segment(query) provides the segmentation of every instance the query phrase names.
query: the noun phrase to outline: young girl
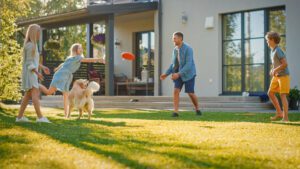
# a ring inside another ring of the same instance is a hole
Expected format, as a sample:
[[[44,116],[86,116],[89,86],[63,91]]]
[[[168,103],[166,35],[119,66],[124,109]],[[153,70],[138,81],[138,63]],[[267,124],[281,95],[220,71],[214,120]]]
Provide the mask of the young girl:
[[[58,90],[62,92],[63,93],[64,107],[65,117],[67,117],[69,107],[68,98],[69,89],[73,78],[73,73],[77,71],[79,69],[81,62],[89,63],[94,62],[101,62],[102,60],[103,59],[93,58],[84,58],[82,54],[83,52],[82,45],[78,43],[76,43],[71,46],[70,51],[70,55],[65,61],[65,62],[58,66],[55,70],[56,71],[54,75],[51,83],[49,89],[42,85],[40,85],[40,90],[47,95],[50,95],[54,93]]]
[[[50,72],[48,68],[40,64],[39,63],[39,55],[37,45],[37,41],[39,40],[40,36],[40,30],[41,32],[40,26],[36,24],[33,24],[28,27],[26,35],[24,42],[23,52],[22,75],[22,82],[21,89],[25,91],[25,92],[19,111],[19,113],[16,119],[16,122],[29,122],[28,118],[24,117],[24,112],[28,104],[30,98],[31,96],[32,100],[37,116],[38,117],[36,121],[39,122],[43,122],[50,123],[50,122],[47,118],[42,115],[40,108],[39,96],[39,94],[40,96],[38,79],[43,79],[43,75],[42,74],[38,72],[38,68],[42,68],[45,73],[46,74],[50,74]]]

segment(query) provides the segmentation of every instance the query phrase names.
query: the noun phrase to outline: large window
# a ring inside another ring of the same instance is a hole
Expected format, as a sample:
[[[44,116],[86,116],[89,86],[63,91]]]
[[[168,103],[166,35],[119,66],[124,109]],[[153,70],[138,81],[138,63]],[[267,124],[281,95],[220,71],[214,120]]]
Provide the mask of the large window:
[[[223,15],[223,94],[238,94],[244,91],[247,91],[252,93],[263,92],[268,89],[269,80],[268,74],[271,62],[269,55],[270,52],[263,36],[269,31],[275,31],[280,33],[282,37],[281,46],[284,51],[285,49],[285,12],[284,8],[276,8],[272,9],[267,9],[234,13]]]

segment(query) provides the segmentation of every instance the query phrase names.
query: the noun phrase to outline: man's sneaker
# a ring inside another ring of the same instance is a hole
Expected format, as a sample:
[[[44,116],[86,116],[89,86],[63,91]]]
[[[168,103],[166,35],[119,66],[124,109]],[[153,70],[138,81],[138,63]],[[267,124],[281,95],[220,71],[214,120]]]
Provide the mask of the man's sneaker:
[[[178,117],[180,115],[178,113],[174,112],[172,113],[172,117]]]
[[[17,117],[16,120],[16,122],[29,122],[31,121],[27,118],[23,116],[20,118]]]
[[[52,123],[46,118],[48,117],[40,117],[42,118],[38,118],[37,117],[36,122],[41,123]]]
[[[202,114],[203,113],[199,110],[196,110],[196,115],[201,116]]]

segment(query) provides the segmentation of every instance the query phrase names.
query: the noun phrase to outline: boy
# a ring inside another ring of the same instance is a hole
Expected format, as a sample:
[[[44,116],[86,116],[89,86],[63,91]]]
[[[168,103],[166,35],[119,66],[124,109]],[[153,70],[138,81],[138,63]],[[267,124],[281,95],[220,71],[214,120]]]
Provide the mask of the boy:
[[[274,32],[268,32],[265,37],[268,45],[270,47],[271,51],[272,64],[272,68],[270,71],[270,76],[272,76],[272,78],[269,89],[268,94],[268,95],[272,102],[276,110],[276,112],[275,116],[271,117],[271,121],[272,120],[282,119],[283,122],[287,122],[289,121],[288,116],[288,106],[287,95],[289,94],[290,88],[290,80],[288,67],[287,60],[285,54],[278,45],[280,42],[280,36],[278,33]],[[283,105],[283,109],[282,111],[277,98],[274,93],[279,93]]]

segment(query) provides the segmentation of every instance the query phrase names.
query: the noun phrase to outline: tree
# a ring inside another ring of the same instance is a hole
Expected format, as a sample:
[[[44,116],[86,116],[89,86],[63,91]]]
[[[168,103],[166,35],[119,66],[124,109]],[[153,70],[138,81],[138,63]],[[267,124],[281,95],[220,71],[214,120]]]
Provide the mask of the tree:
[[[15,39],[15,34],[18,29],[15,22],[18,18],[26,15],[29,10],[29,0],[0,0],[0,12],[1,10],[0,17],[0,101],[7,100],[12,100],[16,101],[20,99],[21,96],[20,91],[20,85],[21,65],[22,59],[21,48]]]

